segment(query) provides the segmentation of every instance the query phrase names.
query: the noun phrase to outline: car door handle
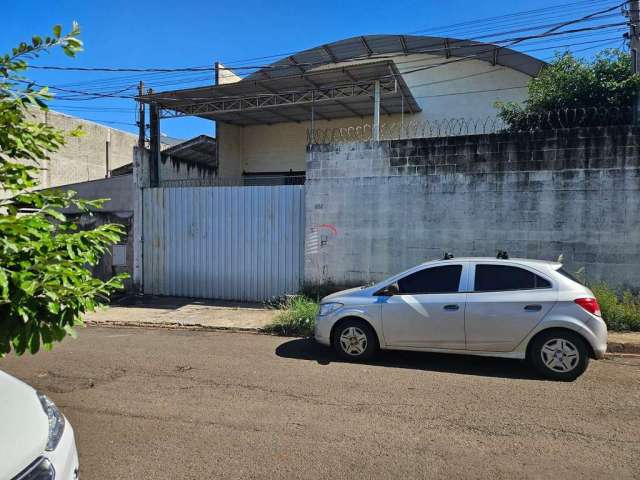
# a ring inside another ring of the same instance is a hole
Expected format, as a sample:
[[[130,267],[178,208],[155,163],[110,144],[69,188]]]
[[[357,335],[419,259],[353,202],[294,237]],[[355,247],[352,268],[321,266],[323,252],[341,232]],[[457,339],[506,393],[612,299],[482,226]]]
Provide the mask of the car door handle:
[[[533,311],[531,312],[539,311],[542,309],[542,305],[537,304],[534,304],[530,305],[526,305],[524,308],[525,311]]]
[[[443,306],[444,310],[452,311],[456,311],[459,310],[459,305],[453,304],[451,304]]]

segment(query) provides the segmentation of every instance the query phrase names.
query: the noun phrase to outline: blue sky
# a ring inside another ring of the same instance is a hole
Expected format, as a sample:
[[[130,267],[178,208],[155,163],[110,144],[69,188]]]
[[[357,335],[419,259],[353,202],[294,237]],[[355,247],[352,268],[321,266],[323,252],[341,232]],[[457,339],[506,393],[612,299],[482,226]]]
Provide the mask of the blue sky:
[[[262,64],[273,59],[249,60],[254,58],[293,52],[355,35],[385,33],[420,33],[465,38],[488,34],[498,34],[533,23],[542,25],[585,15],[621,3],[610,0],[535,0],[506,2],[495,0],[384,1],[372,0],[365,2],[333,1],[309,2],[261,1],[213,2],[201,0],[164,1],[134,0],[87,1],[33,0],[29,2],[9,2],[2,7],[4,19],[0,42],[0,53],[8,52],[11,47],[34,34],[47,34],[55,23],[60,23],[67,31],[74,19],[80,23],[86,50],[73,61],[60,54],[46,55],[33,63],[39,65],[99,67],[186,67],[211,65],[217,60],[227,64],[246,65]],[[31,71],[29,77],[41,83],[84,91],[110,92],[136,84],[139,79],[154,83],[161,89],[183,88],[207,84],[213,72],[148,76],[133,74]],[[87,101],[59,100],[52,105],[54,109],[85,118],[106,122],[115,128],[136,132],[133,99],[98,99]],[[621,28],[612,28],[565,40],[566,47],[586,57],[604,46],[618,47],[622,45]],[[162,130],[167,135],[185,138],[202,133],[212,133],[212,122],[185,118],[163,121]],[[546,60],[563,40],[555,39],[545,42],[517,47]],[[547,9],[529,17],[507,17],[490,21],[484,20],[465,26],[441,28],[465,22],[543,8]],[[611,14],[603,23],[623,21],[623,16]]]

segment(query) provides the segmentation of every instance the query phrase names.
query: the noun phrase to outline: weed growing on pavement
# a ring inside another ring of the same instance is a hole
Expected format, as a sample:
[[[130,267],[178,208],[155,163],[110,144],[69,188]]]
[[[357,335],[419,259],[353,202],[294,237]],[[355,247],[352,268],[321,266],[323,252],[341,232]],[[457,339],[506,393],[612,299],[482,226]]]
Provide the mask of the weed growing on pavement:
[[[281,312],[278,314],[273,322],[265,327],[265,331],[281,335],[292,336],[309,336],[313,335],[315,320],[319,307],[318,303],[305,296],[299,295],[290,297],[280,303]]]

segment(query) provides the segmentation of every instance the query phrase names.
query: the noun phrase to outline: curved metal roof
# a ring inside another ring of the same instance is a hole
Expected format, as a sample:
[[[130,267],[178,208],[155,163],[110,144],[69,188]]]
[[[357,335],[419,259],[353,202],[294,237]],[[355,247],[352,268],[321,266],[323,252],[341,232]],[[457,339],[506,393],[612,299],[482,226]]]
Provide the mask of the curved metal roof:
[[[273,63],[255,72],[244,79],[274,78],[298,74],[323,65],[354,60],[362,60],[370,58],[384,58],[388,56],[416,54],[426,54],[448,58],[453,57],[457,58],[468,57],[488,62],[494,65],[501,65],[531,76],[536,76],[546,63],[529,55],[510,49],[491,44],[462,39],[425,36],[403,35],[364,35],[337,41],[302,51]]]

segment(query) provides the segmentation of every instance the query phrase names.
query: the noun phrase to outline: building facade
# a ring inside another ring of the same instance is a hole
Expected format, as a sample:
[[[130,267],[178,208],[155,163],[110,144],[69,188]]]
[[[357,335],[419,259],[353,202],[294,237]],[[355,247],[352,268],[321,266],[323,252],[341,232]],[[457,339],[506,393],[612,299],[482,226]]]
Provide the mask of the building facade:
[[[219,177],[236,177],[257,173],[305,172],[305,147],[314,141],[309,137],[318,133],[348,136],[350,132],[356,132],[354,140],[362,140],[374,131],[381,132],[381,138],[392,139],[412,137],[415,130],[426,127],[440,128],[457,121],[481,122],[496,118],[496,102],[525,101],[529,80],[539,72],[545,63],[520,52],[472,41],[420,36],[392,35],[370,35],[350,38],[302,51],[265,67],[242,79],[228,74],[224,82],[214,86],[160,93],[144,97],[144,101],[157,106],[160,116],[180,116],[193,115],[216,121],[219,158]],[[376,83],[380,91],[377,98],[375,93]]]
[[[132,162],[133,147],[137,145],[137,136],[121,130],[115,129],[96,123],[50,110],[46,111],[38,110],[34,112],[35,120],[65,131],[70,131],[76,128],[80,127],[84,133],[81,137],[66,137],[66,143],[58,151],[52,154],[50,159],[41,162],[40,185],[44,189],[74,183],[84,182],[109,177],[112,170],[123,166]]]

